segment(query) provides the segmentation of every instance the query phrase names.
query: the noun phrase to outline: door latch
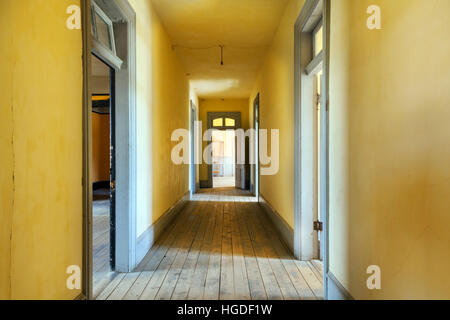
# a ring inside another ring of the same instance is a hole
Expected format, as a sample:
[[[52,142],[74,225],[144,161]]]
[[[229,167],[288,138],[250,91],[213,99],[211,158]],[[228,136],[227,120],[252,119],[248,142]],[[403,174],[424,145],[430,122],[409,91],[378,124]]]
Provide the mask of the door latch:
[[[313,226],[314,230],[317,231],[323,231],[323,223],[320,221],[314,221]]]

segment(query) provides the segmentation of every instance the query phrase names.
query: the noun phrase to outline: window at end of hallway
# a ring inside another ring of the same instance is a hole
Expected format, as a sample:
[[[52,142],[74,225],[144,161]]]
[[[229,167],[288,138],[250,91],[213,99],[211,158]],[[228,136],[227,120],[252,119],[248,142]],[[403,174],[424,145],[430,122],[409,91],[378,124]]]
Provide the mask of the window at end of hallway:
[[[235,125],[235,121],[234,119],[226,118],[225,121],[225,126],[228,127],[234,127]]]
[[[216,118],[218,119],[214,119],[213,122],[213,127],[222,127],[223,125],[223,118]]]

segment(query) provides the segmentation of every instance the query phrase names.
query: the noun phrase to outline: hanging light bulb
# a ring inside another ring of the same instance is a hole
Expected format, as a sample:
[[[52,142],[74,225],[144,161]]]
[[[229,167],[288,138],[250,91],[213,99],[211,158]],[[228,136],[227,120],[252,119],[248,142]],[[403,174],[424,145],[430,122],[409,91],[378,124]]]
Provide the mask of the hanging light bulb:
[[[223,56],[223,52],[224,46],[223,45],[219,45],[219,46],[221,50],[221,65],[223,66],[224,65]]]

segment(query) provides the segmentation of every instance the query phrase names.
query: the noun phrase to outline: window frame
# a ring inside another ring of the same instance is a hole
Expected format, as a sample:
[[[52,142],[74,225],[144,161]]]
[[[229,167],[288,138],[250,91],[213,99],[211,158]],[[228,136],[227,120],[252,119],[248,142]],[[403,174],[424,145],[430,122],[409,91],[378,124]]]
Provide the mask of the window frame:
[[[312,41],[313,55],[312,53],[313,58],[314,58],[320,55],[323,51],[323,43],[322,45],[322,49],[316,55],[316,36],[319,31],[323,26],[323,16],[322,16],[317,24],[314,28],[312,32]],[[322,31],[323,33],[323,28]]]
[[[226,128],[231,129],[236,127],[236,119],[231,117],[223,116],[224,117],[219,117],[212,119],[212,128],[214,129],[218,128],[221,130],[228,129]],[[220,120],[221,120],[221,125],[215,125],[213,121]],[[229,120],[233,121],[233,124],[227,125],[227,120]]]
[[[91,1],[92,7],[91,5],[92,11],[92,20],[91,18],[92,26],[92,38],[101,45],[107,50],[111,52],[115,57],[116,55],[116,47],[114,33],[114,28],[112,20],[108,17],[106,13],[94,2],[96,1]],[[107,47],[98,39],[97,26],[96,15],[100,16],[100,17],[108,26],[109,39],[110,43],[111,49]]]
[[[224,126],[224,118],[222,117],[218,117],[213,119],[212,120],[212,128],[223,128]],[[213,123],[217,120],[221,120],[220,125],[216,125]]]
[[[236,120],[232,118],[226,117],[224,119],[224,126],[228,128],[234,128],[236,124]],[[231,120],[233,123],[232,125],[228,125],[227,122],[227,120]]]

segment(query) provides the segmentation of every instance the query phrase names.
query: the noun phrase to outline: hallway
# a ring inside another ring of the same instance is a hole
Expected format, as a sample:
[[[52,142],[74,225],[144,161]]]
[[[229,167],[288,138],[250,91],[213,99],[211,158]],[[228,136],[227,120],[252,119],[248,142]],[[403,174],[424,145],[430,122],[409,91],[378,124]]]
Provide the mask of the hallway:
[[[305,300],[450,300],[450,75],[450,0],[54,0],[0,0],[0,84],[0,150],[0,300],[155,300],[150,316],[167,306],[159,300],[182,300],[169,305],[221,305],[213,300],[239,299],[243,305],[255,304],[256,299],[304,300],[299,304],[283,303],[273,312],[286,311],[291,305],[304,315]],[[169,310],[163,310],[165,319],[170,319]]]
[[[242,300],[257,299],[323,299],[321,262],[317,261],[308,262],[295,260],[283,244],[272,224],[249,192],[232,188],[204,189],[194,197],[178,215],[175,220],[159,239],[134,272],[118,274],[114,279],[96,299],[103,300],[138,299],[207,300],[218,299],[223,300],[238,299]]]

